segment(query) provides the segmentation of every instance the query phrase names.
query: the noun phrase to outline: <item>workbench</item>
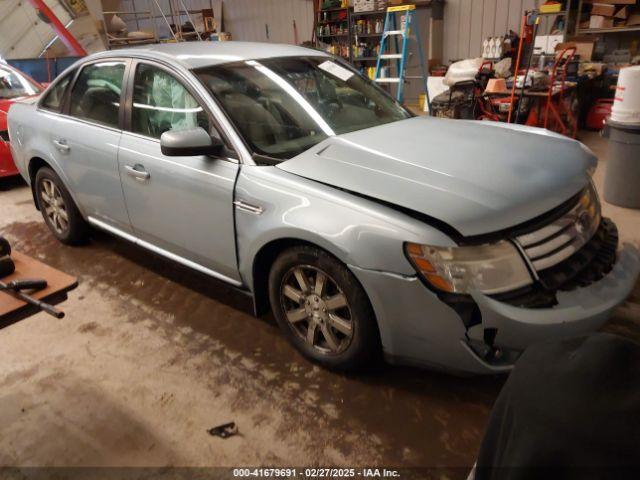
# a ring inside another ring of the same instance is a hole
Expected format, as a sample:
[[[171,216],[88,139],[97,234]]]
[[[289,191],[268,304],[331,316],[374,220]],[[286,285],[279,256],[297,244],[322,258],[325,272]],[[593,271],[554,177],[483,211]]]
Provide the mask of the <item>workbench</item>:
[[[47,265],[33,258],[13,250],[11,257],[15,264],[15,272],[0,279],[6,283],[14,280],[37,279],[45,279],[48,287],[35,292],[24,292],[37,299],[53,305],[59,304],[68,298],[67,293],[77,287],[78,283],[76,278]],[[28,304],[14,297],[9,293],[0,291],[0,330],[40,311],[37,307]]]

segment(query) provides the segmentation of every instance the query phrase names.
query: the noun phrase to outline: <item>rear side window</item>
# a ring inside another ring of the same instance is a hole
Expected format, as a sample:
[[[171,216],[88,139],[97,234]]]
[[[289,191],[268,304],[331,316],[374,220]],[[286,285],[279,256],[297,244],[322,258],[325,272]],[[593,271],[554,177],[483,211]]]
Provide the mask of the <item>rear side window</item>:
[[[201,127],[211,133],[208,115],[183,85],[173,76],[162,69],[146,64],[139,64],[136,70],[134,85],[131,131],[154,138],[159,138],[165,131]]]
[[[63,98],[69,84],[75,72],[70,72],[53,86],[48,92],[42,102],[41,106],[49,110],[57,111],[61,110]]]
[[[113,127],[118,127],[119,110],[125,64],[121,62],[110,61],[91,64],[83,68],[71,91],[70,114],[75,117]]]

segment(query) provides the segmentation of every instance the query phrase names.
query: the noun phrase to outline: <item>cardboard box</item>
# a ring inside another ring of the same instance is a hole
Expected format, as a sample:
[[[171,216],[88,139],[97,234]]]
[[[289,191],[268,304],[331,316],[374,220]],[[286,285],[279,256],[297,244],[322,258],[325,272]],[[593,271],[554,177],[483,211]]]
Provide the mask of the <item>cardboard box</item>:
[[[566,48],[575,47],[576,49],[576,55],[579,55],[581,61],[590,61],[592,57],[595,46],[595,41],[590,39],[587,37],[580,37],[573,40],[566,42],[560,43],[556,45],[556,51],[561,51]]]
[[[615,13],[614,18],[617,19],[623,19],[623,20],[628,18],[630,11],[628,6],[624,6]]]
[[[362,12],[371,11],[384,10],[387,4],[386,0],[354,0],[353,7],[354,5],[354,12]]]
[[[636,26],[640,25],[640,15],[639,13],[635,13],[631,15],[630,15],[626,23],[627,26]]]
[[[615,13],[615,9],[616,9],[615,5],[606,4],[602,3],[594,3],[591,11],[591,15],[609,16],[613,16]]]
[[[590,17],[589,28],[592,29],[596,29],[613,28],[613,18],[599,15],[593,15]]]

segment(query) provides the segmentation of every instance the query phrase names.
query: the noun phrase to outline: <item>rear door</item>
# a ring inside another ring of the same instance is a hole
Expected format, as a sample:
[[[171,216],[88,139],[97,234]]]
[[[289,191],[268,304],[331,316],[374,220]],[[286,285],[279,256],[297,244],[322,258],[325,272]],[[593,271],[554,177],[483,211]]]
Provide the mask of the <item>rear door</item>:
[[[146,61],[137,61],[132,67],[127,104],[127,127],[122,135],[119,152],[120,174],[127,207],[135,235],[139,238],[166,252],[194,264],[232,281],[240,281],[236,262],[233,200],[235,180],[239,169],[239,162],[232,158],[204,156],[167,157],[160,152],[160,137],[165,131],[191,128],[199,126],[223,140],[212,115],[203,108],[204,103],[190,86],[188,79],[166,66]]]
[[[124,97],[123,87],[128,60],[109,60],[96,61],[83,65],[74,80],[63,111],[63,115],[51,115],[52,121],[49,131],[51,147],[83,212],[90,217],[124,231],[131,231],[130,225],[120,181],[117,158],[119,145],[122,133],[121,128],[123,118],[120,106]]]

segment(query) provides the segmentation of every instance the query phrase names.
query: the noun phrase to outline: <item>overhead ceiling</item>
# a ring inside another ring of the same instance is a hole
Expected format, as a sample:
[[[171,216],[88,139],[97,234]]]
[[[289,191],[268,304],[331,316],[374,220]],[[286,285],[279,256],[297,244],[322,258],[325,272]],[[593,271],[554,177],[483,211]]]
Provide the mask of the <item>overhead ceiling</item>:
[[[35,8],[26,0],[0,0],[0,57],[8,60],[15,59],[36,58],[42,56],[62,56],[73,55],[59,39],[49,24],[39,16]],[[105,49],[100,32],[102,16],[100,0],[86,0],[71,2],[67,0],[43,0],[47,5],[85,49],[89,53]],[[77,13],[73,15],[71,4]]]
[[[6,59],[15,58],[32,58],[38,56],[56,36],[50,26],[38,17],[36,11],[27,0],[5,0],[0,2],[0,56]],[[63,5],[57,0],[45,0],[46,4],[50,7],[62,23],[66,25],[71,21],[71,15]]]

